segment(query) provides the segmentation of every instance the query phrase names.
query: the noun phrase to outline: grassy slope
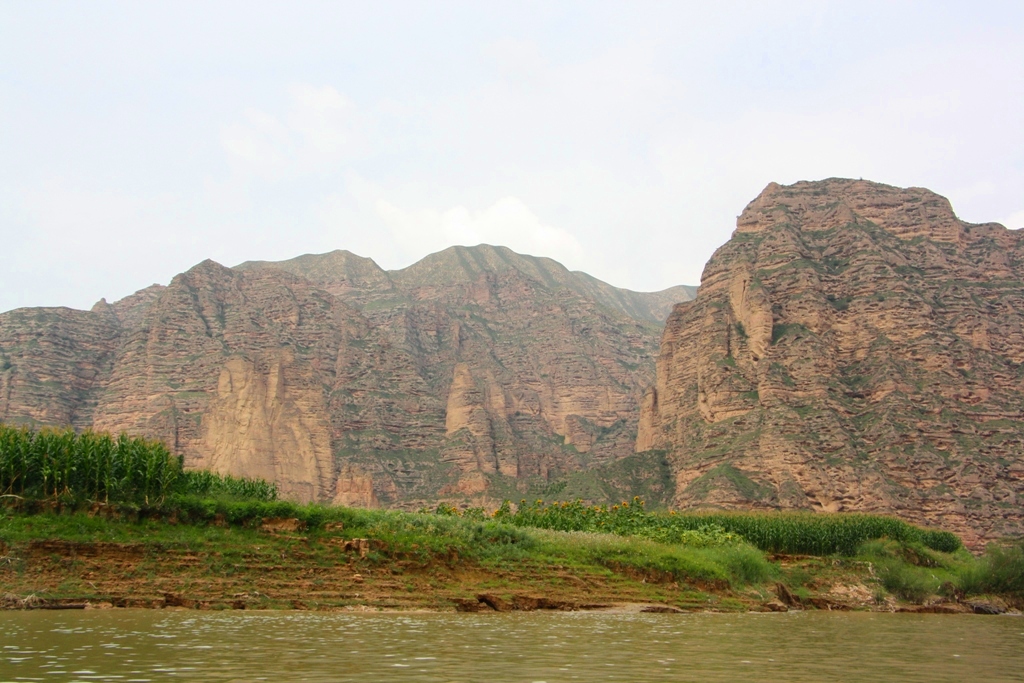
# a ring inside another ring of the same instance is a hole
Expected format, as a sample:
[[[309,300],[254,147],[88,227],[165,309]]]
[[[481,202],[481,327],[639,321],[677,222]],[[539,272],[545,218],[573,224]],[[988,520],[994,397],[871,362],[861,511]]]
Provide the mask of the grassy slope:
[[[942,584],[961,585],[975,581],[973,591],[985,590],[981,563],[964,552],[947,554],[896,542],[868,544],[861,557],[769,558],[748,544],[697,548],[611,535],[519,528],[499,523],[436,515],[332,508],[308,511],[323,520],[306,530],[272,534],[244,524],[174,524],[155,519],[131,521],[82,514],[28,514],[5,509],[0,517],[0,584],[14,607],[14,596],[113,602],[117,604],[160,605],[170,593],[173,604],[219,607],[368,607],[445,609],[484,592],[506,598],[528,595],[574,604],[659,601],[686,609],[756,609],[775,598],[777,583],[785,584],[796,597],[821,606],[836,603],[865,608],[892,608],[894,598],[919,602],[943,591]],[[364,555],[351,539],[368,539]]]

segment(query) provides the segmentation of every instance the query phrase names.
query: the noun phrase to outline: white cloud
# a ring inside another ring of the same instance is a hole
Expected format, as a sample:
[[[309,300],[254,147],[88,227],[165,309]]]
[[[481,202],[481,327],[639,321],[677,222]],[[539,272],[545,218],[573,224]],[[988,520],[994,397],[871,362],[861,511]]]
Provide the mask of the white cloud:
[[[483,51],[485,55],[491,58],[501,74],[507,79],[514,82],[527,83],[543,77],[547,65],[538,45],[532,42],[504,38],[485,47]]]
[[[483,243],[506,246],[518,252],[554,258],[569,266],[579,267],[586,257],[585,249],[571,232],[543,220],[522,200],[515,196],[505,196],[477,211],[462,204],[440,209],[430,207],[410,208],[391,198],[386,190],[354,173],[347,173],[344,192],[332,194],[322,199],[314,214],[323,230],[322,241],[326,248],[345,248],[374,258],[386,268],[404,267],[428,254],[455,245],[471,246]]]
[[[353,121],[356,113],[354,105],[333,87],[327,86],[317,87],[306,84],[292,85],[289,91],[293,104],[288,116],[288,125],[302,140],[302,144],[306,152],[330,160],[344,153],[351,144],[354,136]]]
[[[1015,212],[1006,218],[998,222],[1010,229],[1020,229],[1024,228],[1024,209]]]
[[[400,208],[381,199],[375,203],[375,210],[384,223],[390,228],[395,238],[408,251],[432,251],[456,244],[469,246],[484,243],[507,246],[517,251],[536,255],[547,256],[570,263],[579,263],[584,252],[577,239],[564,230],[545,223],[517,197],[507,195],[483,210],[474,211],[464,206],[456,206],[443,211],[424,209],[412,211]]]
[[[914,4],[787,3],[691,4],[548,3],[529,11],[482,2],[453,13],[426,4],[394,13],[373,9],[330,12],[312,6],[252,14],[226,34],[182,9],[131,25],[130,38],[81,20],[64,22],[66,35],[51,34],[52,16],[30,3],[19,6],[34,27],[0,42],[0,56],[13,74],[0,88],[0,124],[19,134],[0,138],[0,307],[116,295],[149,284],[208,256],[228,264],[345,247],[395,269],[454,243],[492,242],[555,258],[622,287],[653,289],[698,281],[705,260],[730,236],[736,215],[769,181],[786,182],[840,175],[929,188],[948,196],[963,219],[982,223],[1003,215],[1008,226],[1022,228],[1024,83],[1021,10]],[[67,181],[60,187],[46,184],[55,172]],[[94,10],[67,10],[86,19]]]
[[[953,201],[969,201],[981,198],[990,197],[997,194],[998,188],[994,182],[990,180],[981,180],[959,188],[950,191],[949,198]]]
[[[244,121],[232,123],[224,127],[221,133],[221,143],[224,149],[235,162],[257,174],[271,177],[278,174],[285,166],[289,157],[293,154],[293,143],[291,131],[274,116],[255,109],[247,109],[244,114]]]
[[[274,180],[316,171],[341,164],[353,149],[356,136],[356,107],[332,86],[319,87],[306,84],[295,84],[288,88],[289,106],[285,115],[278,116],[253,108],[245,110],[242,120],[230,123],[222,128],[220,138],[222,147],[227,152],[235,170]]]
[[[24,228],[18,232],[23,236],[11,248],[0,253],[0,272],[10,277],[8,282],[0,281],[0,310],[24,304],[24,290],[30,287],[35,304],[88,308],[102,296],[113,300],[155,282],[166,282],[176,273],[197,261],[195,235],[189,228],[190,221],[182,215],[188,211],[170,194],[139,196],[109,190],[79,187],[61,179],[50,179],[41,186],[21,193],[18,221]],[[25,281],[19,273],[30,273],[44,263],[43,276]]]

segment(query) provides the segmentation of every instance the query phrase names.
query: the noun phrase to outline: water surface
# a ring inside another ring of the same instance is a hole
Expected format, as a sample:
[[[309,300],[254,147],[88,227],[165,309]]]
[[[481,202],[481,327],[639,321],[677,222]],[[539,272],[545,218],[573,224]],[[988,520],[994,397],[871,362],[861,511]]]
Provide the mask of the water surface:
[[[1024,619],[1011,617],[837,613],[732,614],[613,614],[575,613],[477,614],[393,614],[112,610],[108,611],[0,612],[0,681],[380,681],[467,682],[670,681],[873,681],[1024,681]]]

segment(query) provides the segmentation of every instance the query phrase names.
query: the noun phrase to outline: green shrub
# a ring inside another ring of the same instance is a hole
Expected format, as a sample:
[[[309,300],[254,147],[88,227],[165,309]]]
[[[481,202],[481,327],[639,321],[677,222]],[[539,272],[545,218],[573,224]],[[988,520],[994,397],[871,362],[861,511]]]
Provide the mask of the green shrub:
[[[752,547],[744,545],[720,549],[717,552],[733,581],[742,584],[759,584],[774,578],[777,573],[776,567],[767,561],[762,553]]]
[[[827,514],[805,513],[746,513],[742,512],[650,513],[645,510],[643,501],[638,497],[614,506],[586,506],[581,501],[546,504],[539,500],[532,504],[522,501],[514,513],[507,501],[493,514],[496,518],[518,526],[570,531],[600,532],[645,538],[664,543],[678,543],[695,547],[726,546],[746,542],[764,551],[791,554],[829,555],[833,554],[854,555],[861,544],[868,540],[886,538],[903,542],[916,542],[934,550],[953,552],[961,547],[959,538],[947,532],[921,529],[893,517],[849,513]],[[442,514],[460,514],[455,508],[447,508]]]
[[[938,582],[924,571],[903,563],[896,559],[886,559],[878,562],[875,566],[876,572],[883,587],[892,594],[904,600],[920,604],[924,602],[927,597],[936,593],[939,588]]]
[[[989,577],[988,584],[992,592],[1009,593],[1024,596],[1024,543],[1004,546],[994,545],[989,547],[986,554]]]
[[[959,538],[953,532],[925,529],[921,531],[921,542],[929,548],[940,552],[951,553],[956,551],[963,547]]]
[[[959,576],[958,587],[964,594],[1008,594],[1024,597],[1024,541],[1011,544],[992,544],[987,547],[985,554],[975,564],[965,567]]]

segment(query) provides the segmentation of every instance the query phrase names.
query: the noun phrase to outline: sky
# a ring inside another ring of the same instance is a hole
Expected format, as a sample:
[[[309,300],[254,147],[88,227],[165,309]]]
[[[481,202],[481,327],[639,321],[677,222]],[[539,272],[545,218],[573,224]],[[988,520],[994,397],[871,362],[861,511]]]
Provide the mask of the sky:
[[[621,287],[646,291],[699,282],[704,263],[731,236],[737,214],[768,184],[846,176],[931,189],[949,198],[961,219],[1024,228],[1024,2],[613,2],[589,1],[351,2],[61,2],[0,0],[0,311],[26,306],[90,307],[103,296],[111,302],[155,282],[162,283],[208,257],[226,265],[347,249],[395,270],[451,245],[498,244],[556,260]]]

